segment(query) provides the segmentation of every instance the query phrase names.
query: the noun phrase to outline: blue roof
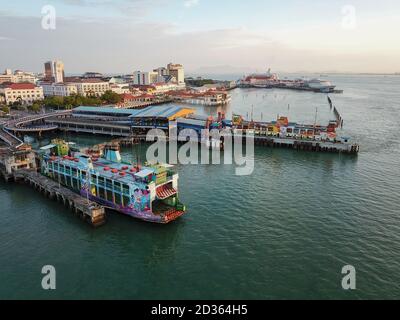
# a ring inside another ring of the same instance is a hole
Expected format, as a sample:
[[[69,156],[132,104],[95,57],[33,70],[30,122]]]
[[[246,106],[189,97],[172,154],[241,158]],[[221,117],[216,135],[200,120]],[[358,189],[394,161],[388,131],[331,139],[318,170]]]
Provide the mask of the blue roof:
[[[204,127],[206,126],[206,122],[205,120],[189,118],[178,118],[177,121],[178,126],[181,125],[190,125]]]
[[[144,117],[157,118],[155,117],[162,118],[168,118],[174,115],[184,109],[184,108],[177,106],[150,106],[144,109],[138,110],[135,110],[138,111],[138,112],[129,116],[132,118],[140,118]]]
[[[108,113],[121,114],[125,114],[129,116],[133,115],[143,110],[131,109],[126,109],[111,107],[112,106],[106,107],[100,107],[84,106],[80,106],[78,107],[73,109],[73,112],[79,112],[100,113]]]
[[[74,109],[73,108],[73,112],[101,113],[125,115],[132,118],[168,118],[173,116],[185,108],[178,106],[150,106],[143,109],[129,109],[109,107],[97,107],[85,106],[81,106]]]

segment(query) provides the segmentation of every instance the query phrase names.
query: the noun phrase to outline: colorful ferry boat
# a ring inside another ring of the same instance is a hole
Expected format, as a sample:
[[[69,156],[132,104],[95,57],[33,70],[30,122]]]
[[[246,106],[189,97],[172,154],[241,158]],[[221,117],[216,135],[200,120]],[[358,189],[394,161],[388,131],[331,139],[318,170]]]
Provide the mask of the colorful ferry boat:
[[[170,165],[156,165],[143,167],[122,162],[118,145],[110,145],[105,147],[103,155],[99,157],[69,150],[68,144],[57,139],[50,145],[42,149],[46,152],[42,155],[41,166],[42,173],[63,185],[79,193],[83,196],[104,206],[135,218],[154,223],[166,224],[177,219],[187,211],[185,207],[178,199],[178,174],[173,172]]]

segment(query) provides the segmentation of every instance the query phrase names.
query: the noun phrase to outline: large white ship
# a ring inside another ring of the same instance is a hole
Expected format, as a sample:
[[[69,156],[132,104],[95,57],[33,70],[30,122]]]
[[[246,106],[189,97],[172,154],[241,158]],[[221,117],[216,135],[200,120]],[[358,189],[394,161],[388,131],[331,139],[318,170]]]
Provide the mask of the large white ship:
[[[304,86],[311,88],[309,89],[317,90],[323,92],[333,92],[335,89],[337,87],[330,82],[325,80],[316,79],[313,79],[304,82]]]
[[[266,73],[260,74],[253,74],[246,76],[240,80],[239,79],[238,85],[244,87],[267,88],[279,88],[297,90],[301,90],[319,92],[326,93],[339,92],[339,90],[335,90],[336,86],[327,80],[323,80],[315,78],[310,80],[304,78],[300,79],[291,80],[286,78],[284,79],[279,79],[279,77],[276,73],[272,73],[270,68]]]

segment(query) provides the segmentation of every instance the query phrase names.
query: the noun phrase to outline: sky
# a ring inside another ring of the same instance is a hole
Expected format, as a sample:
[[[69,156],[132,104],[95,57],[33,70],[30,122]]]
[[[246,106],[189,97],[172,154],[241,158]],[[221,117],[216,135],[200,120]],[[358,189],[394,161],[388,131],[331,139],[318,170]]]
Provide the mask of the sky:
[[[66,72],[71,74],[92,71],[107,73],[131,73],[136,70],[148,71],[171,62],[182,63],[188,73],[220,74],[260,72],[272,67],[272,71],[291,72],[342,72],[385,73],[400,72],[400,43],[398,34],[400,29],[400,1],[396,0],[319,0],[287,0],[283,1],[269,0],[43,0],[0,0],[0,70],[7,68],[38,72],[43,71],[43,62],[58,59],[64,61]]]

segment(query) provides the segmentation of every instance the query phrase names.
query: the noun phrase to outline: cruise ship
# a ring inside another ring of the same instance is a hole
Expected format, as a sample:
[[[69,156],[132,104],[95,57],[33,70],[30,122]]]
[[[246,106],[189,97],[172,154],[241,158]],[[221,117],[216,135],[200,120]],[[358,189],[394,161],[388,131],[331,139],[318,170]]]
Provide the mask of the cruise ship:
[[[326,92],[329,93],[334,91],[336,87],[335,85],[332,85],[332,83],[328,81],[324,80],[316,79],[312,79],[304,82],[304,86],[309,87],[310,89],[322,92]]]
[[[42,156],[41,163],[42,174],[79,193],[83,196],[104,206],[134,218],[149,222],[166,224],[180,218],[186,211],[186,207],[178,200],[178,174],[174,173],[169,165],[140,166],[122,162],[118,145],[106,145],[102,157],[69,150],[68,143],[56,140],[48,146],[41,149],[45,151]]]

